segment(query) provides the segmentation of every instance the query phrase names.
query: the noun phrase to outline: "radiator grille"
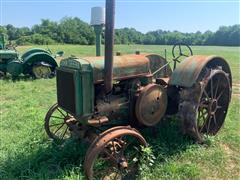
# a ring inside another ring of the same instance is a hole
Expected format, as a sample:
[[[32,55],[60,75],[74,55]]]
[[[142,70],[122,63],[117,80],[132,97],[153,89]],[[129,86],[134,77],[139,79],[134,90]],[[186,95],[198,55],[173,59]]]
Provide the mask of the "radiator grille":
[[[75,103],[76,105],[75,99],[76,101],[75,94],[75,89],[74,76],[74,72],[68,72],[61,70],[57,70],[57,93],[58,105],[64,109],[65,110],[73,114],[73,116],[76,112],[76,108]]]

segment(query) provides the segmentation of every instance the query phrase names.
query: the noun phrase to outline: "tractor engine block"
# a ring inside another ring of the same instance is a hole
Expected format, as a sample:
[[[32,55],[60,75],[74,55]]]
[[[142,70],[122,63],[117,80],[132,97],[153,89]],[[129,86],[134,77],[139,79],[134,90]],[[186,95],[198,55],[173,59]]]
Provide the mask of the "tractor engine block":
[[[104,75],[104,57],[90,57],[82,59],[71,57],[61,61],[60,67],[57,70],[57,93],[59,106],[79,120],[82,124],[87,124],[95,122],[94,119],[101,119],[106,116],[109,120],[99,121],[99,124],[104,123],[112,122],[119,124],[129,124],[128,118],[133,124],[148,126],[152,126],[159,122],[165,113],[167,106],[167,94],[165,89],[162,85],[153,83],[154,77],[151,73],[156,70],[156,65],[160,66],[164,63],[164,59],[157,55],[147,54],[140,55],[134,54],[135,55],[115,56],[114,58],[113,71],[113,87],[111,93],[106,95],[104,91],[103,77]],[[166,66],[165,73],[161,72],[154,74],[158,77],[165,77],[170,68]]]

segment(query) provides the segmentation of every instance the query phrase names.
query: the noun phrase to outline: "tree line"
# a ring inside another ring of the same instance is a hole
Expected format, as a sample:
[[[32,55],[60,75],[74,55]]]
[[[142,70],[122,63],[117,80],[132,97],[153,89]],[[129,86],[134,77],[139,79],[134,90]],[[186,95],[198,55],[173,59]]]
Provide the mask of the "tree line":
[[[70,44],[93,45],[95,42],[95,35],[92,27],[87,23],[76,17],[66,17],[58,22],[46,19],[42,19],[40,24],[35,25],[31,28],[25,27],[15,27],[10,24],[4,26],[0,26],[0,33],[5,34],[8,40],[19,45],[37,44],[41,45],[48,44],[56,44],[61,43],[66,44]],[[230,26],[221,26],[216,32],[208,31],[203,33],[199,31],[195,33],[184,33],[177,31],[165,31],[161,30],[151,31],[144,34],[140,32],[133,28],[124,28],[115,30],[115,44],[126,44],[167,45],[171,45],[179,42],[191,45],[207,45],[230,46],[240,46],[240,24]],[[103,44],[104,42],[104,32],[103,34]]]

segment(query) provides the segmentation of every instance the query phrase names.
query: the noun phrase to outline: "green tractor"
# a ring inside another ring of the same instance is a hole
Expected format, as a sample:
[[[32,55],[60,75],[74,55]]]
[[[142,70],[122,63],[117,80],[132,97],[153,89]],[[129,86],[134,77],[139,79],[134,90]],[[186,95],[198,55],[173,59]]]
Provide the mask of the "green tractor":
[[[6,76],[7,73],[11,74],[13,78],[17,78],[20,74],[29,75],[36,79],[45,78],[50,78],[55,76],[55,70],[57,66],[58,66],[55,58],[58,56],[62,56],[64,52],[58,52],[54,57],[52,54],[49,50],[46,50],[38,48],[34,48],[30,49],[20,56],[19,55],[14,46],[10,45],[6,46],[5,41],[4,35],[0,33],[0,76]]]
[[[138,53],[127,55],[113,55],[114,43],[114,28],[115,0],[106,0],[105,47],[105,56],[93,57],[72,57],[62,60],[56,71],[57,103],[50,108],[45,117],[45,129],[48,136],[56,142],[63,142],[71,138],[76,138],[89,145],[85,158],[83,167],[88,180],[99,179],[135,179],[142,148],[149,145],[141,133],[143,129],[150,128],[155,129],[154,134],[158,132],[156,128],[160,122],[169,120],[168,116],[179,116],[175,119],[182,125],[181,129],[182,133],[188,135],[200,143],[204,143],[206,136],[216,135],[223,126],[231,99],[232,81],[230,66],[222,57],[216,56],[193,55],[191,48],[180,44],[174,46],[172,50],[173,61],[169,61],[157,54]],[[174,62],[174,69],[168,64]],[[180,57],[186,58],[181,62]],[[189,51],[183,51],[184,47]]]

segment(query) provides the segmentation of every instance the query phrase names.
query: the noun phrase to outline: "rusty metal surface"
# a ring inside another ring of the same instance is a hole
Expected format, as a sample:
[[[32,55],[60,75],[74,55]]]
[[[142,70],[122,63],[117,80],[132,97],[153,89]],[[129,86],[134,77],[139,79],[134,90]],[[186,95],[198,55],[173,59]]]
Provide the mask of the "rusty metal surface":
[[[165,114],[167,107],[167,95],[166,91],[162,86],[154,84],[150,84],[145,87],[144,87],[140,93],[139,97],[137,99],[135,108],[136,116],[139,122],[144,125],[147,126],[153,126],[157,124]]]
[[[180,93],[179,115],[180,115],[182,121],[184,134],[188,134],[189,135],[199,142],[203,142],[203,135],[216,135],[221,128],[224,123],[230,101],[231,97],[231,91],[230,84],[228,76],[225,72],[220,69],[212,69],[207,71],[206,69],[205,76],[192,87],[183,89]]]
[[[128,166],[128,161],[129,159],[125,156],[124,152],[126,147],[125,146],[127,145],[123,138],[125,136],[129,136],[134,137],[137,142],[141,145],[143,146],[147,146],[146,140],[143,137],[137,130],[128,126],[120,126],[109,129],[101,134],[96,138],[95,139],[90,146],[86,154],[84,164],[84,169],[88,180],[92,180],[95,177],[100,179],[103,177],[96,177],[96,172],[94,172],[93,167],[95,162],[99,156],[103,156],[105,160],[110,162],[113,165],[111,166],[117,169],[121,168],[126,169],[130,168]],[[102,173],[104,172],[100,172],[98,173]],[[108,174],[103,174],[106,175]]]
[[[106,113],[107,112],[111,112],[115,111],[115,112],[119,110],[120,109],[125,107],[126,108],[128,107],[129,101],[125,96],[113,96],[109,97],[109,98],[107,102],[106,101],[102,99],[98,99],[97,102],[96,108],[97,112],[101,113],[102,112]]]
[[[126,55],[122,56],[114,56],[113,67],[113,80],[119,80],[131,78],[136,77],[143,76],[151,74],[149,66],[149,59],[144,55]],[[102,57],[84,57],[83,59],[87,61],[92,65],[93,69],[94,83],[99,83],[103,82],[104,78],[104,58]]]
[[[150,69],[152,74],[158,70],[160,68],[164,66],[166,66],[163,69],[155,74],[154,74],[154,78],[160,78],[167,77],[171,76],[172,72],[171,68],[166,59],[156,54],[149,54],[145,56],[149,59],[150,66]]]
[[[101,116],[93,119],[88,120],[88,125],[95,127],[98,127],[107,123],[108,121],[109,123],[109,119],[105,116]]]
[[[158,69],[166,65],[162,70],[154,74],[154,78],[160,78],[169,77],[172,72],[170,66],[166,64],[166,60],[160,56],[156,54],[142,54],[138,55],[134,54],[129,54],[131,55],[114,56],[113,65],[113,80],[124,80],[144,76],[151,75]],[[60,68],[77,69],[81,71],[93,71],[94,83],[104,83],[104,62],[105,60],[103,56],[101,57],[82,57],[80,58],[72,57],[62,60],[60,64]]]
[[[154,72],[159,68],[163,66],[167,63],[165,59],[158,55],[154,54],[141,54],[139,55],[133,54],[130,55],[114,56],[113,67],[113,80],[120,80],[132,78],[142,76],[150,75]],[[93,68],[94,77],[94,81],[95,83],[99,83],[103,82],[104,78],[104,57],[84,57],[80,59],[87,61],[90,63]],[[155,75],[154,74],[154,78],[167,77],[169,77],[172,73],[170,66],[169,65],[161,71]]]
[[[178,66],[173,72],[171,77],[170,80],[170,85],[174,85],[184,87],[192,87],[193,85],[197,80],[201,73],[205,66],[206,67],[211,68],[215,68],[219,66],[227,73],[229,74],[230,83],[230,85],[232,81],[231,78],[231,73],[230,68],[228,64],[224,58],[216,56],[211,56],[195,55],[197,56],[192,56],[188,58],[187,58],[181,63]]]
[[[105,18],[106,16],[105,31],[105,55],[104,70],[105,68],[104,75],[104,82],[105,92],[106,94],[110,92],[112,90],[113,86],[113,57],[114,39],[114,31],[115,13],[115,0],[106,0],[106,13]]]

